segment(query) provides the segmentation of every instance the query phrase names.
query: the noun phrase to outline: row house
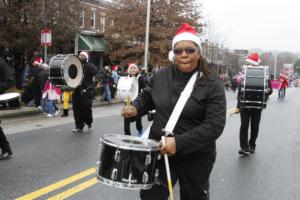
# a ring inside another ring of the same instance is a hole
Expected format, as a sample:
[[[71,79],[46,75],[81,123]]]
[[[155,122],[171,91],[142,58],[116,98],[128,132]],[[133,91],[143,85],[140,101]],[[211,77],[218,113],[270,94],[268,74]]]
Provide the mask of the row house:
[[[90,56],[90,62],[94,63],[96,66],[103,67],[105,58],[105,53],[107,50],[107,46],[106,42],[104,38],[105,27],[107,22],[106,17],[106,8],[110,2],[103,0],[82,0],[82,9],[80,13],[79,19],[80,27],[80,32],[76,35],[75,44],[75,53],[77,56],[80,51],[85,51],[89,52]]]

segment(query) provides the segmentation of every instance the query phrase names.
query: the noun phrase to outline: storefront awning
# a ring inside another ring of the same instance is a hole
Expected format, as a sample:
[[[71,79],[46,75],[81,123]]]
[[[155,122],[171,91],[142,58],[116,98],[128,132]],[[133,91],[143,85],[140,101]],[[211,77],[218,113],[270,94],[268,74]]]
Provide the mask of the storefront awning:
[[[102,52],[107,51],[106,41],[105,41],[103,37],[101,37],[94,35],[78,35],[78,51],[89,51]]]

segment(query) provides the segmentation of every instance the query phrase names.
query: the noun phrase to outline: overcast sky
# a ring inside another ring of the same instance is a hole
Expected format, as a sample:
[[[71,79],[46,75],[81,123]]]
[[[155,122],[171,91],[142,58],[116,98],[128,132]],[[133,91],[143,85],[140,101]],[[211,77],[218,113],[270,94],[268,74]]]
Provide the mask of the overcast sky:
[[[265,51],[270,50],[287,51],[300,53],[300,0],[254,0],[250,1],[238,0],[200,0],[203,4],[205,18],[209,20],[217,34],[221,34],[226,46],[232,49],[248,49],[259,48],[265,50]]]

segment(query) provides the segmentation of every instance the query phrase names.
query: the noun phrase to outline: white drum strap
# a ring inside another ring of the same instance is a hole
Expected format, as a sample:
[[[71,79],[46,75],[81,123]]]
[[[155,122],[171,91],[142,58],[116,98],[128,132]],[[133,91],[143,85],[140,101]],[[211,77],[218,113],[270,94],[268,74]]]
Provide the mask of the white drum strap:
[[[185,105],[192,92],[194,83],[195,83],[197,76],[198,72],[195,72],[190,79],[182,92],[176,104],[168,121],[164,130],[162,130],[166,132],[166,135],[171,134],[173,134],[173,130]],[[147,128],[141,137],[143,138],[147,138],[149,137],[150,129],[152,125],[152,122]],[[200,72],[200,77],[202,76],[202,72]]]

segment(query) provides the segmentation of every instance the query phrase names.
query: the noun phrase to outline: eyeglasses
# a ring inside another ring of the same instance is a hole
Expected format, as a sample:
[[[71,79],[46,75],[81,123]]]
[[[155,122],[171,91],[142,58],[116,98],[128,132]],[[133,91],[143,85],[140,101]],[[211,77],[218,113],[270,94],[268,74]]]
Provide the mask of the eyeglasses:
[[[198,50],[198,48],[188,47],[184,48],[185,49],[181,48],[178,48],[174,49],[174,54],[178,55],[182,55],[182,54],[184,50],[187,55],[190,55],[194,53]]]

